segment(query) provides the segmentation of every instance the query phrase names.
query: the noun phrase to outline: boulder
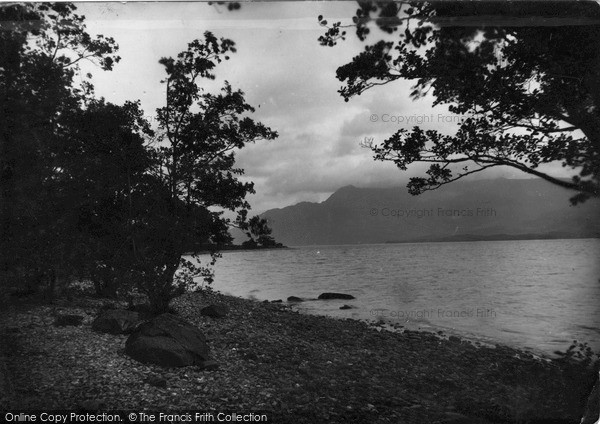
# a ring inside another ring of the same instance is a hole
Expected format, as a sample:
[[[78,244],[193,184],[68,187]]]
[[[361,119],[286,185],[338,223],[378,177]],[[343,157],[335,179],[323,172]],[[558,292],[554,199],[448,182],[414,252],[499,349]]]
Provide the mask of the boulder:
[[[353,309],[354,307],[350,305],[345,304],[338,309],[342,310]]]
[[[197,327],[171,314],[162,314],[140,325],[129,337],[126,342],[125,353],[139,362],[156,364],[166,367],[180,367],[194,365],[205,367],[205,362],[209,361],[209,347],[203,334]],[[208,362],[208,366],[212,366],[212,362]]]
[[[153,311],[151,306],[147,303],[142,303],[136,304],[132,302],[130,302],[127,308],[127,310],[131,311],[136,312],[141,316],[139,317],[149,317],[149,318],[153,317]]]
[[[54,325],[59,327],[70,326],[78,326],[82,324],[84,317],[79,315],[67,314],[69,315],[58,315],[55,320]]]
[[[155,375],[151,375],[146,379],[146,383],[152,386],[160,388],[166,388],[167,386],[167,381],[164,377]]]
[[[216,361],[212,360],[206,360],[208,361],[204,361],[202,365],[201,364],[203,370],[209,371],[213,371],[218,369],[219,368],[219,364]]]
[[[341,299],[349,300],[351,299],[355,299],[355,297],[351,295],[347,294],[337,293],[323,293],[317,298],[320,300]]]
[[[115,334],[130,334],[139,325],[140,321],[139,314],[136,312],[125,310],[113,309],[104,311],[92,322],[92,329],[97,332]]]
[[[289,302],[302,302],[303,300],[304,299],[295,296],[291,296],[287,298],[288,303]]]
[[[200,314],[206,316],[217,318],[221,318],[227,316],[229,309],[226,305],[220,304],[213,304],[201,309]]]

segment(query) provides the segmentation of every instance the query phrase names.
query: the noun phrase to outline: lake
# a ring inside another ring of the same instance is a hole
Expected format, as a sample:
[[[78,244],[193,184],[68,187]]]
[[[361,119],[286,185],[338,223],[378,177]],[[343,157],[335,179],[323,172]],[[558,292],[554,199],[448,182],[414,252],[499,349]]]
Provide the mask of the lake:
[[[224,252],[216,264],[213,288],[227,294],[260,300],[286,299],[289,295],[312,299],[293,307],[304,313],[329,315],[333,317],[383,321],[413,329],[444,332],[486,342],[500,343],[550,354],[556,350],[565,350],[574,339],[588,343],[596,349],[600,349],[600,239],[571,239],[565,240],[490,241],[466,242],[317,246],[276,250]],[[354,295],[356,300],[314,300],[321,292],[339,292]],[[340,310],[341,305],[350,305],[354,309]]]

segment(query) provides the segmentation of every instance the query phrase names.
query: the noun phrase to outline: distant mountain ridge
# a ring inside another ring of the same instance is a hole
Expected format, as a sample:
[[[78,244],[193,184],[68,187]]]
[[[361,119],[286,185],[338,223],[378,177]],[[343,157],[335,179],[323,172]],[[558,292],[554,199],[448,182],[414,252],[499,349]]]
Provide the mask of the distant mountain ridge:
[[[269,221],[276,240],[287,246],[432,241],[502,240],[508,239],[600,237],[600,200],[593,199],[575,207],[571,206],[568,199],[576,193],[538,179],[502,179],[459,181],[416,196],[409,195],[405,186],[390,188],[359,188],[351,185],[340,188],[322,203],[303,202],[279,209],[272,209],[260,215]]]

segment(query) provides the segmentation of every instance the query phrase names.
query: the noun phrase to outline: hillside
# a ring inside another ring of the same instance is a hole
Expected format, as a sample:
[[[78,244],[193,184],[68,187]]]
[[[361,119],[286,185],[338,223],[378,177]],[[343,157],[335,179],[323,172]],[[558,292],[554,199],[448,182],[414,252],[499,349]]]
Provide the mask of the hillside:
[[[339,189],[322,203],[303,202],[283,208],[266,211],[261,216],[268,220],[276,240],[288,246],[303,245],[407,242],[416,241],[461,241],[465,240],[596,237],[600,236],[600,201],[595,200],[573,207],[569,202],[572,192],[539,179],[496,179],[490,180],[460,181],[417,196],[408,195],[406,187],[382,188],[362,188],[347,186]]]

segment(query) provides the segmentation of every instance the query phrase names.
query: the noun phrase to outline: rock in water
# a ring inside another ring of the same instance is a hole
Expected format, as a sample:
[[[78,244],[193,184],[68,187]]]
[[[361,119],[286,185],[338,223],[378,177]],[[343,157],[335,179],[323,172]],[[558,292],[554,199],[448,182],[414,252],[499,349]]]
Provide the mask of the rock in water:
[[[140,321],[138,313],[136,312],[125,310],[106,310],[101,313],[94,321],[92,324],[92,329],[99,332],[114,334],[126,334],[130,333],[139,325]]]
[[[288,303],[289,302],[302,302],[303,300],[304,299],[295,296],[291,296],[287,298]]]
[[[198,328],[187,322],[170,314],[163,314],[140,325],[128,338],[125,351],[128,355],[139,362],[156,364],[166,367],[178,367],[194,365],[204,366],[205,361],[209,361],[209,347],[203,334]]]
[[[339,293],[321,293],[323,294],[319,295],[318,299],[322,300],[339,299],[344,299],[346,300],[355,299],[355,297],[351,295]]]
[[[215,318],[221,318],[227,316],[227,315],[229,311],[227,306],[226,305],[218,304],[213,304],[201,309],[200,314],[204,316],[214,317]]]

